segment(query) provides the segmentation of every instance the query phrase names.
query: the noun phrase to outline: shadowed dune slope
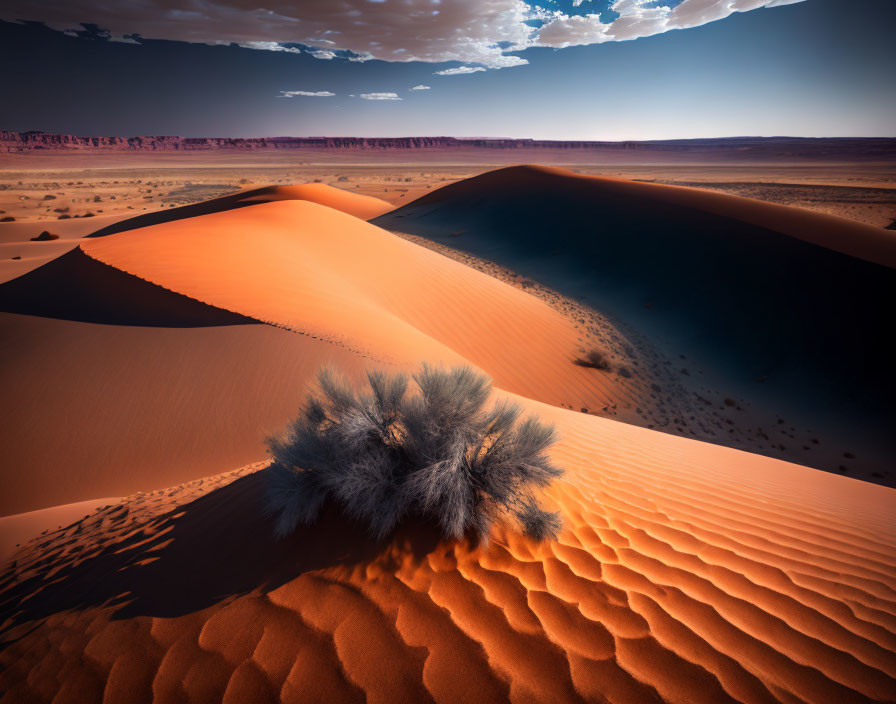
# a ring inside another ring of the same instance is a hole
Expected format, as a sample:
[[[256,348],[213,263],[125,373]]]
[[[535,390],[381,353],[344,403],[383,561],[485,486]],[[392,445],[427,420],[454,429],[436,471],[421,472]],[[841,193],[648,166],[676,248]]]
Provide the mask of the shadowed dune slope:
[[[102,227],[110,226],[126,218],[125,214],[87,218],[74,218],[61,221],[57,220],[49,220],[33,222],[0,223],[0,285],[23,275],[43,265],[77,246],[78,240]],[[39,236],[44,230],[59,236],[59,240],[47,241],[35,241],[31,238]]]
[[[186,327],[242,324],[255,322],[244,316],[201,303],[130,275],[85,255],[79,247],[30,272],[0,286],[0,312],[105,324],[167,327]]]
[[[81,701],[159,701],[578,702],[714,704],[725,702],[806,702],[830,704],[891,701],[896,690],[896,541],[893,491],[785,463],[525,401],[525,406],[558,425],[562,439],[552,455],[568,472],[546,498],[563,512],[565,527],[557,543],[534,544],[513,531],[500,531],[488,547],[441,542],[426,525],[407,524],[385,543],[373,543],[332,506],[317,523],[284,541],[271,540],[272,520],[260,511],[266,476],[257,466],[165,491],[139,495],[35,541],[17,554],[15,563],[0,578],[0,684],[13,702],[77,694]]]
[[[584,235],[603,235],[601,228],[622,224],[611,220],[623,214],[635,220],[629,227],[633,230],[644,225],[637,218],[649,217],[659,224],[659,218],[675,215],[682,217],[703,212],[747,223],[891,268],[896,268],[896,237],[886,230],[838,216],[737,196],[685,187],[608,177],[583,175],[557,167],[523,165],[503,168],[445,186],[387,214],[382,221],[391,223],[393,218],[421,219],[430,215],[435,222],[452,214],[441,210],[465,203],[476,207],[471,216],[484,216],[510,204],[529,203],[525,213],[543,217],[542,212],[550,207],[558,218],[564,217],[560,205],[587,207],[595,219],[609,219],[607,226],[595,221]],[[636,212],[635,205],[658,207],[666,204],[671,209],[658,215]],[[670,228],[679,228],[681,224],[673,221],[665,224]]]
[[[838,408],[843,414],[867,417],[882,428],[892,422],[896,379],[891,370],[896,349],[885,321],[891,318],[896,279],[896,237],[886,230],[819,213],[694,189],[579,175],[561,169],[522,166],[502,169],[444,187],[372,222],[384,228],[421,235],[495,261],[558,290],[582,297],[654,337],[672,339],[675,351],[687,351],[711,361],[715,371],[786,408],[795,398],[807,406]]]
[[[130,230],[258,204],[286,200],[298,200],[314,202],[365,220],[382,215],[395,207],[380,199],[351,192],[320,183],[310,183],[287,186],[268,186],[244,191],[194,204],[148,213],[114,223],[93,232],[88,237],[95,238]]]

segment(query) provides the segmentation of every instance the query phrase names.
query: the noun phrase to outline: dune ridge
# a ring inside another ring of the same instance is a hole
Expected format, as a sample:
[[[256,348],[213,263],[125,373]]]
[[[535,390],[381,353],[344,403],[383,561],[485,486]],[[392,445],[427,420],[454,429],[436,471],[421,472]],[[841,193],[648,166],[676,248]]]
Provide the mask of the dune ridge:
[[[135,216],[121,214],[63,220],[47,220],[40,222],[0,223],[0,284],[25,274],[75,247],[78,239],[105,236],[141,227],[193,217],[198,215],[282,200],[305,200],[318,203],[365,220],[384,214],[395,207],[381,199],[347,191],[321,183],[308,183],[296,185],[260,187],[189,205],[165,210],[157,210]],[[51,243],[30,241],[44,229],[60,236],[60,240]]]
[[[546,497],[563,511],[565,527],[558,543],[535,544],[512,530],[500,530],[491,546],[444,543],[425,526],[411,524],[383,545],[373,543],[334,509],[286,542],[270,541],[271,520],[259,514],[265,464],[128,499],[34,542],[16,555],[16,571],[0,578],[5,672],[0,678],[14,698],[78,684],[94,698],[154,694],[157,700],[222,701],[356,701],[476,701],[743,702],[886,702],[896,690],[896,537],[893,530],[895,492],[786,463],[517,399],[557,425],[563,437],[553,456],[569,473]],[[18,599],[50,572],[58,581],[27,600]],[[64,682],[21,676],[64,666]],[[191,559],[199,579],[187,585],[176,577]],[[98,570],[117,575],[92,594]],[[65,650],[50,637],[65,623]]]
[[[892,439],[894,378],[890,371],[894,348],[880,321],[888,319],[892,292],[896,287],[896,236],[892,231],[798,208],[690,188],[583,175],[557,168],[519,166],[499,169],[439,189],[372,221],[384,229],[417,236],[509,269],[563,295],[580,300],[653,340],[674,364],[687,357],[692,378],[695,367],[713,379],[713,390],[742,399],[755,410],[756,440],[746,449],[767,452],[762,435],[781,421],[825,434],[839,450],[824,459],[803,454],[802,445],[784,437],[774,449],[781,458],[802,462],[819,461],[828,472],[854,469],[841,460],[861,448],[866,459],[860,470],[866,479],[889,477],[896,448]],[[691,391],[702,393],[705,385],[691,378]]]
[[[240,191],[229,195],[175,208],[147,213],[113,223],[91,233],[87,237],[96,238],[140,228],[259,204],[290,200],[313,202],[344,213],[366,220],[386,213],[395,208],[391,204],[378,198],[350,192],[321,183],[308,183],[288,186],[268,186]]]
[[[0,331],[18,343],[1,349],[0,379],[9,402],[0,413],[0,433],[10,466],[32,466],[28,480],[14,472],[0,501],[0,514],[16,513],[192,479],[264,456],[264,437],[279,430],[295,412],[305,384],[319,366],[333,363],[357,379],[365,366],[414,367],[424,360],[449,364],[468,363],[487,371],[499,385],[546,402],[578,409],[618,405],[650,407],[648,373],[629,379],[576,366],[573,361],[591,336],[580,326],[527,294],[349,216],[310,202],[282,201],[222,212],[81,242],[77,249],[0,287]],[[62,465],[69,469],[60,480],[53,480]]]
[[[502,168],[435,190],[392,214],[403,216],[417,206],[434,206],[458,198],[479,197],[493,189],[529,188],[534,180],[551,189],[559,187],[571,195],[577,191],[582,195],[587,195],[587,189],[600,189],[605,193],[624,199],[641,198],[646,203],[667,204],[720,215],[794,237],[827,248],[891,268],[896,268],[896,236],[890,231],[843,217],[765,201],[690,187],[604,176],[584,175],[559,167],[532,165],[522,165]]]
[[[383,362],[413,366],[424,360],[448,363],[466,362],[490,372],[499,387],[552,403],[596,407],[621,400],[632,402],[642,394],[646,379],[621,384],[572,363],[588,340],[580,328],[537,299],[492,278],[347,215],[307,201],[285,201],[191,219],[187,231],[174,222],[81,244],[85,254],[123,271],[202,302],[338,344]],[[505,355],[514,355],[515,364],[506,364]],[[353,257],[340,256],[350,250]]]

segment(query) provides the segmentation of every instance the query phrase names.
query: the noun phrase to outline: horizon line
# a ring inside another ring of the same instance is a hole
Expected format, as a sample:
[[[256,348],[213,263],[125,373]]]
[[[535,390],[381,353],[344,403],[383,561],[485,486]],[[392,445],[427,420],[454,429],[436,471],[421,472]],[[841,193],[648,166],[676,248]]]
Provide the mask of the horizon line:
[[[773,140],[777,139],[812,140],[896,140],[896,135],[858,136],[841,135],[809,136],[780,134],[774,135],[731,135],[711,137],[634,138],[624,139],[543,138],[539,137],[489,136],[463,136],[431,134],[421,134],[393,136],[345,135],[266,135],[245,137],[148,133],[124,135],[110,134],[78,134],[71,132],[54,132],[36,129],[28,130],[16,130],[0,129],[0,133],[19,135],[32,135],[65,136],[85,139],[98,138],[132,139],[141,138],[200,139],[259,140],[311,140],[332,139],[336,140],[357,139],[382,140],[427,139],[440,139],[462,141],[498,141],[539,142],[609,144],[700,141],[747,140]]]

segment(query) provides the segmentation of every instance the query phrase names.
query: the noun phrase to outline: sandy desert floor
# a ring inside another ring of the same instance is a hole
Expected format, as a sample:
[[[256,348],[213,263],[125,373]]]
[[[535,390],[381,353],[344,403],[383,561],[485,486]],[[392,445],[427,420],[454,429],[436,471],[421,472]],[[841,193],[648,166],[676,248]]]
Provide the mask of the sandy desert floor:
[[[124,216],[201,201],[245,188],[278,184],[320,182],[401,205],[447,183],[465,179],[509,163],[536,162],[570,168],[584,174],[602,175],[691,186],[826,212],[885,227],[896,221],[896,169],[891,164],[794,162],[790,163],[758,163],[692,162],[680,157],[662,162],[655,155],[644,159],[613,157],[596,160],[592,155],[510,152],[489,159],[478,155],[428,154],[424,156],[349,154],[336,157],[332,154],[223,154],[159,155],[0,154],[0,217],[22,222],[116,215]]]
[[[95,172],[4,171],[3,207],[16,221],[0,224],[0,326],[4,339],[0,377],[5,401],[0,422],[4,452],[0,516],[0,695],[3,701],[244,701],[787,702],[887,702],[896,700],[896,498],[889,468],[794,418],[755,430],[760,412],[718,384],[715,374],[611,314],[463,248],[377,226],[396,206],[488,169],[484,165],[268,166],[139,167],[123,162]],[[444,541],[426,524],[408,523],[386,541],[373,542],[333,506],[318,523],[281,542],[272,538],[273,519],[261,510],[265,481],[264,440],[295,414],[305,386],[320,364],[333,364],[358,381],[366,368],[411,369],[421,362],[471,365],[493,378],[497,397],[514,400],[557,427],[560,437],[551,458],[568,472],[544,497],[564,518],[559,541],[535,544],[508,526],[487,546]],[[780,239],[824,238],[824,256],[860,273],[892,257],[886,196],[893,170],[863,165],[833,180],[807,166],[759,179],[754,171],[622,164],[612,172],[636,179],[633,194],[660,193],[681,208],[720,207],[733,224],[767,211],[747,200],[717,200],[645,182],[681,181],[794,206],[828,194],[817,215],[789,208],[761,221]],[[605,351],[612,364],[606,373],[574,363],[592,347]],[[838,242],[819,222],[852,234]],[[58,206],[73,217],[46,220]],[[769,456],[779,444],[791,462]],[[60,236],[32,242],[44,229]]]

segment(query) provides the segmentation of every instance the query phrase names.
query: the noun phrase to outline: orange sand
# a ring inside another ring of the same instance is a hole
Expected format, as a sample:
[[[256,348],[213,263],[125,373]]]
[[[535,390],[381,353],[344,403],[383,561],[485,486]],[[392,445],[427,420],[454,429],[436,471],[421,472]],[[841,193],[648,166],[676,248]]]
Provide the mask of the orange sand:
[[[21,543],[26,543],[36,535],[72,524],[88,515],[98,508],[120,502],[120,498],[105,498],[52,507],[15,515],[0,517],[0,561],[4,561],[13,554]]]
[[[321,183],[310,183],[297,185],[265,187],[246,192],[246,196],[239,199],[241,203],[258,202],[269,202],[283,200],[305,201],[319,204],[364,220],[372,219],[392,210],[395,206],[379,198],[350,192]]]
[[[0,412],[0,434],[11,466],[32,466],[28,476],[13,472],[0,499],[0,513],[19,512],[191,479],[264,456],[263,440],[294,416],[304,384],[317,367],[330,362],[358,375],[363,367],[379,364],[415,367],[422,361],[471,364],[487,371],[502,388],[552,404],[592,409],[614,403],[646,406],[650,375],[627,379],[573,365],[584,335],[570,320],[531,295],[340,212],[307,201],[281,201],[227,211],[82,241],[78,250],[7,285],[7,314],[0,314],[0,331],[18,344],[0,349],[0,382],[9,401]],[[249,317],[230,321],[198,301]],[[91,297],[65,308],[56,302],[72,303],[74,291],[91,290]]]
[[[562,509],[566,526],[558,542],[536,546],[513,531],[501,532],[488,548],[440,542],[426,526],[407,526],[386,544],[375,545],[335,510],[286,541],[271,541],[272,520],[259,511],[265,476],[255,467],[131,499],[32,543],[16,556],[16,570],[5,577],[0,598],[6,617],[0,688],[8,689],[11,702],[65,695],[87,700],[126,701],[215,701],[529,702],[604,701],[617,702],[881,702],[891,700],[896,687],[896,536],[893,531],[896,492],[773,460],[525,401],[526,406],[556,423],[563,437],[553,456],[569,472],[548,498]]]
[[[371,219],[392,210],[394,206],[378,198],[350,192],[321,183],[313,183],[291,186],[274,186],[254,189],[184,207],[151,212],[133,217],[124,214],[34,222],[0,223],[0,284],[22,275],[74,248],[76,240],[97,233],[103,234],[119,232],[161,222],[166,222],[258,203],[286,200],[300,200],[319,203],[333,209],[364,219]],[[45,230],[60,236],[60,240],[49,242],[31,242],[31,238]]]
[[[19,343],[1,367],[27,370],[1,426],[26,448],[10,464],[20,469],[15,501],[25,504],[45,489],[66,504],[87,483],[97,497],[128,481],[149,490],[24,545],[0,575],[0,689],[6,701],[371,702],[706,702],[886,702],[896,695],[896,492],[800,466],[564,410],[560,404],[637,395],[638,390],[572,364],[580,334],[568,320],[532,296],[321,204],[288,200],[257,205],[86,241],[62,265],[95,271],[86,256],[107,266],[111,300],[80,298],[51,318],[8,312],[3,323]],[[364,365],[467,361],[488,372],[505,393],[557,426],[560,437],[552,458],[568,472],[545,499],[562,510],[565,528],[558,542],[539,545],[503,529],[489,546],[441,542],[427,525],[406,525],[385,543],[374,544],[332,506],[318,523],[281,542],[272,540],[272,519],[262,513],[263,464],[183,484],[203,461],[220,463],[257,447],[267,425],[285,416],[314,367],[327,358],[356,376]],[[65,456],[84,441],[97,459],[70,472]],[[41,445],[66,432],[69,439],[34,462]],[[140,312],[141,326],[117,321],[129,309]],[[154,301],[167,317],[150,321]],[[84,397],[80,407],[51,401]],[[23,437],[28,422],[43,430]]]
[[[284,201],[190,219],[84,242],[82,251],[99,261],[199,301],[336,344],[382,362],[415,367],[422,361],[453,363],[467,362],[487,371],[501,388],[549,403],[591,407],[638,396],[643,380],[626,383],[572,364],[582,343],[582,333],[566,318],[541,301],[502,282],[345,214],[306,201]]]

